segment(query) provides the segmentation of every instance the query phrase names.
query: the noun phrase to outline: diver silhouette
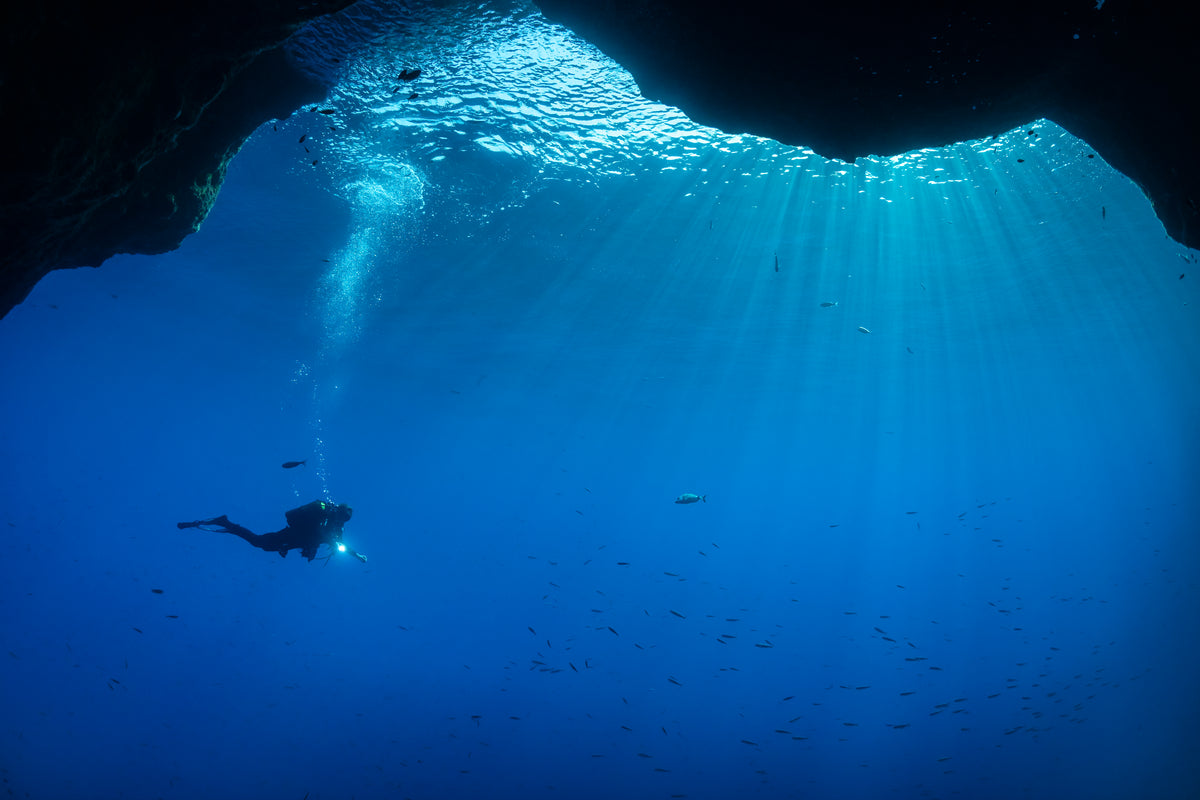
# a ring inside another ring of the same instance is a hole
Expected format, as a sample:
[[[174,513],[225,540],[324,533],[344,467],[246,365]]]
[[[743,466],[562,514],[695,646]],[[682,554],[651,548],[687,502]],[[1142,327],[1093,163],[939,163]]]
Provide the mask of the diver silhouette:
[[[197,528],[208,531],[229,533],[238,536],[257,548],[278,553],[285,558],[289,550],[298,549],[310,563],[316,556],[319,546],[326,543],[332,549],[327,558],[338,552],[346,552],[365,563],[368,559],[342,542],[343,526],[352,517],[352,509],[349,505],[330,503],[318,500],[285,512],[287,527],[279,531],[263,534],[256,534],[244,527],[232,522],[224,515],[210,519],[176,523],[179,529]]]

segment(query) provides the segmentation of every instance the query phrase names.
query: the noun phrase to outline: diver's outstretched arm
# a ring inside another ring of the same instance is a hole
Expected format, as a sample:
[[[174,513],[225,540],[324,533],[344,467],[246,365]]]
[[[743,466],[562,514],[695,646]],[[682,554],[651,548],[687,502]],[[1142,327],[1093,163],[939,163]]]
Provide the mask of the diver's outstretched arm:
[[[368,560],[366,556],[357,552],[347,545],[343,543],[339,543],[338,547],[353,556],[365,564]]]

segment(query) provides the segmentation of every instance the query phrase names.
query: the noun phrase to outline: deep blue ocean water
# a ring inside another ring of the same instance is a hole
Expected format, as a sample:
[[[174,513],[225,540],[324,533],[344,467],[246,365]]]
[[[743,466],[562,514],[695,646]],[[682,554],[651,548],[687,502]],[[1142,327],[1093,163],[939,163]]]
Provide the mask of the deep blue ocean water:
[[[1045,119],[988,140],[846,165],[770,141],[706,129],[640,96],[628,74],[528,8],[498,4],[416,20],[387,5],[361,9],[300,36],[293,55],[332,86],[327,103],[262,127],[234,160],[212,216],[175,252],[51,274],[0,323],[0,444],[5,532],[0,770],[7,796],[38,798],[1193,798],[1200,792],[1197,668],[1200,355],[1196,255],[1167,238],[1143,194],[1081,141]],[[176,529],[175,522],[223,514],[261,533],[283,527],[283,511],[319,497],[355,506],[345,539],[370,561],[281,559],[225,534]],[[684,491],[707,495],[703,503],[674,504]]]

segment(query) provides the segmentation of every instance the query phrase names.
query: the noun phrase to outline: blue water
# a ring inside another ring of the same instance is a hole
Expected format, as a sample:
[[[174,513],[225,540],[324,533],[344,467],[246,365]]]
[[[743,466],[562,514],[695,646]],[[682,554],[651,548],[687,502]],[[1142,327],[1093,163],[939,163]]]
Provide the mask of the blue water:
[[[1046,119],[993,139],[846,165],[770,141],[706,129],[640,95],[627,73],[528,8],[499,4],[411,20],[398,8],[369,7],[300,37],[294,56],[332,85],[328,103],[262,127],[235,159],[211,217],[175,252],[51,274],[0,323],[4,643],[0,665],[0,773],[7,796],[38,798],[848,798],[1193,798],[1200,790],[1197,669],[1200,353],[1196,255],[1166,238],[1145,197],[1086,145]],[[283,512],[317,497],[354,505],[345,540],[370,561],[281,559],[225,534],[176,529],[174,522],[223,514],[261,533],[283,527]],[[392,92],[399,69],[417,66],[423,77]],[[672,503],[684,491],[708,495],[701,504]]]

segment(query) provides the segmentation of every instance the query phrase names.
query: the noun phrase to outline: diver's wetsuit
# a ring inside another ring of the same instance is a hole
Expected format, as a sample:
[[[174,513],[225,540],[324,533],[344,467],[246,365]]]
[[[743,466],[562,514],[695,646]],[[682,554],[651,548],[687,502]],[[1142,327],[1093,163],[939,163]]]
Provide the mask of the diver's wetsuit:
[[[266,534],[256,534],[244,527],[232,522],[224,515],[211,519],[177,523],[178,529],[197,528],[210,531],[230,533],[243,539],[255,547],[266,551],[277,552],[284,558],[291,549],[299,549],[303,557],[310,561],[314,559],[321,544],[326,544],[337,550],[344,550],[365,563],[366,557],[342,543],[343,525],[351,518],[352,510],[348,505],[314,501],[285,513],[288,524],[284,529]]]

